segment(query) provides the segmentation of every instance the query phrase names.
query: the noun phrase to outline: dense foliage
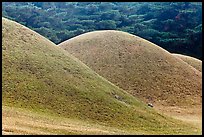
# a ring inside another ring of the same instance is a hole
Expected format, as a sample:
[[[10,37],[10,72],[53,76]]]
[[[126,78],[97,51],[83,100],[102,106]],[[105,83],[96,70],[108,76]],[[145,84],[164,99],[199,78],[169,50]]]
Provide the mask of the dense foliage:
[[[52,41],[57,44],[68,39],[83,33],[95,30],[101,30],[112,29],[125,31],[137,35],[154,43],[171,52],[185,54],[201,59],[202,57],[202,3],[194,2],[2,2],[2,15],[21,23],[43,35]]]

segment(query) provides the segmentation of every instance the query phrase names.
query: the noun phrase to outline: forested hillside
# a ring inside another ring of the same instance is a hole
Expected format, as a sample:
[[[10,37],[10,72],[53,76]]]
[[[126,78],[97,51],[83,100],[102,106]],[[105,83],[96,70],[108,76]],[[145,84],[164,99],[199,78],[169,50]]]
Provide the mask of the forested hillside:
[[[14,20],[36,31],[57,44],[61,42],[83,33],[96,30],[108,30],[112,29],[125,31],[146,39],[154,43],[171,52],[183,54],[195,57],[201,59],[202,55],[202,3],[194,2],[2,2],[2,14],[3,16]]]

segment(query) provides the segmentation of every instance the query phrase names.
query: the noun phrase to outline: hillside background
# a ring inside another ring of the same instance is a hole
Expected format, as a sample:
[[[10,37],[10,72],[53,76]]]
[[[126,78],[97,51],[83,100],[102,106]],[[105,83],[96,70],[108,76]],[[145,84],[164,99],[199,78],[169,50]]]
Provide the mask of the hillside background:
[[[201,59],[202,57],[202,2],[2,2],[2,16],[12,19],[34,30],[57,44],[83,33],[98,30],[109,30],[111,29],[124,31],[144,38],[154,43],[171,52],[187,55]]]

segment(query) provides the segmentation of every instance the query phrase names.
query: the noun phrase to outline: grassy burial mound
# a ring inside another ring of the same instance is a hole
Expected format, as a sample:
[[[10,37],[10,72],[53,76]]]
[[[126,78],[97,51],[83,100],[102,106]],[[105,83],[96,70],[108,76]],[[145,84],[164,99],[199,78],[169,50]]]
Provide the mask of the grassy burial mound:
[[[103,31],[96,31],[83,34],[68,40],[58,45],[82,61],[91,68],[95,71],[102,76],[106,78],[114,84],[125,90],[130,93],[136,97],[138,97],[146,103],[150,102],[157,106],[200,106],[202,101],[201,100],[201,86],[202,88],[201,79],[202,77],[200,72],[181,60],[175,57],[165,50],[150,42],[146,40],[128,33],[119,31],[109,30]]]
[[[202,72],[202,61],[193,57],[188,56],[179,54],[172,54],[175,56],[181,59],[193,67],[201,72]]]
[[[134,134],[200,134],[200,130],[177,120],[167,117],[156,112],[139,101],[128,93],[114,85],[93,71],[77,59],[45,38],[31,30],[13,21],[3,18],[2,19],[2,84],[2,105],[8,108],[13,107],[18,108],[22,108],[26,110],[31,110],[38,113],[45,113],[47,118],[52,115],[55,116],[76,119],[106,126],[115,127],[122,129]],[[3,112],[8,112],[8,109],[3,109]],[[71,132],[68,131],[63,131],[63,134]],[[52,131],[48,127],[43,129]],[[8,119],[8,114],[3,119]],[[49,119],[48,123],[52,123]],[[30,128],[33,125],[29,125]],[[7,126],[7,132],[9,127]],[[55,133],[59,133],[56,130]],[[83,134],[86,133],[84,130]]]

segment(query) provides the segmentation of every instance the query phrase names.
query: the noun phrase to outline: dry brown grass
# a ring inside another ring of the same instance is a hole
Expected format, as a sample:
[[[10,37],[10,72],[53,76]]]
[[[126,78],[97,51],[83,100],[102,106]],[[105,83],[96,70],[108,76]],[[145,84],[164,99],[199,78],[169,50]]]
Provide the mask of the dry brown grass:
[[[166,114],[176,119],[178,119],[188,123],[195,126],[196,127],[198,127],[201,131],[202,129],[202,107],[200,106],[190,107],[192,108],[186,107],[181,107],[173,106],[167,107],[160,106],[155,108],[156,109],[162,114]]]
[[[201,72],[193,68],[193,67],[174,56],[170,53],[154,44],[146,40],[136,36],[123,32],[111,30],[107,30],[105,31],[96,31],[83,34],[78,36],[59,44],[59,46],[78,58],[91,68],[96,71],[96,72],[121,88],[127,91],[136,97],[142,100],[147,103],[150,102],[157,107],[162,106],[172,106],[185,107],[200,106],[202,101],[201,93],[202,91],[202,76]]]
[[[187,63],[195,68],[201,72],[202,72],[202,61],[198,59],[188,56],[179,54],[175,54],[175,52],[173,55],[181,59]]]

